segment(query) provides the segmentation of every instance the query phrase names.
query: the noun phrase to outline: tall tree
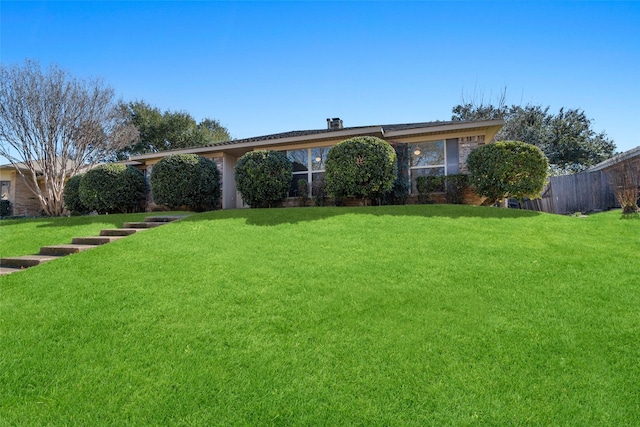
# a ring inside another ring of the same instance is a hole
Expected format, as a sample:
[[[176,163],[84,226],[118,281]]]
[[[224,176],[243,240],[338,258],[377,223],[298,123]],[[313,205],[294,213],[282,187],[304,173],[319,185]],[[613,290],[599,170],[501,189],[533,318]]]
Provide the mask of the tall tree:
[[[44,72],[37,61],[27,61],[22,65],[0,66],[0,154],[10,161],[39,201],[44,214],[56,217],[64,212],[63,189],[67,179],[105,159],[124,146],[131,144],[137,136],[137,129],[127,124],[126,112],[114,98],[114,90],[99,80],[80,80],[53,64]]]
[[[128,158],[128,156],[204,145],[231,139],[228,130],[216,120],[207,118],[199,123],[188,113],[183,111],[168,111],[162,112],[156,107],[150,105],[143,101],[138,101],[127,104],[130,121],[139,131],[139,139],[118,153],[118,159],[122,160]]]
[[[208,131],[208,134],[205,139],[206,139],[208,144],[211,143],[222,142],[231,140],[232,138],[227,128],[222,125],[219,121],[215,119],[206,118],[198,124],[198,128],[204,131]]]
[[[556,114],[549,113],[549,107],[529,104],[525,106],[514,105],[510,106],[504,105],[503,98],[496,105],[472,102],[465,102],[453,108],[452,120],[466,121],[471,120],[503,119],[506,125],[495,135],[494,140],[515,140],[522,141],[535,145],[540,148],[549,159],[551,174],[577,173],[614,155],[616,147],[612,139],[608,138],[605,132],[596,133],[592,128],[592,122],[581,109],[562,109]]]

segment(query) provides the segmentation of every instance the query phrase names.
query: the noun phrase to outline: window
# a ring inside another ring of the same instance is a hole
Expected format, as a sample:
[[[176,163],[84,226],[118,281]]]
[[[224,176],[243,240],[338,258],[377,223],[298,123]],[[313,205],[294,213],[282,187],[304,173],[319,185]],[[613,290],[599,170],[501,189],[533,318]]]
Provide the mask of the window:
[[[319,147],[315,148],[292,150],[287,151],[287,157],[293,162],[293,172],[292,181],[290,186],[289,197],[298,197],[297,184],[300,179],[304,179],[307,181],[309,190],[311,195],[315,195],[317,186],[323,181],[324,177],[325,164],[330,147]]]
[[[417,192],[416,185],[416,178],[423,175],[434,176],[446,175],[446,169],[445,140],[432,141],[410,144],[410,179],[413,193]]]
[[[10,195],[11,181],[0,181],[0,199],[9,199]]]

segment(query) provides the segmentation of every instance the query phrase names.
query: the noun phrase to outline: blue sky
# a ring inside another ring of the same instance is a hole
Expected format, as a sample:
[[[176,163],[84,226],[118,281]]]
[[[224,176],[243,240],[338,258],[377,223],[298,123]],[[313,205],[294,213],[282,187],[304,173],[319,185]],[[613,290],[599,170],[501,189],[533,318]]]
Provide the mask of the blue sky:
[[[143,2],[14,2],[2,0],[1,5],[0,55],[3,64],[21,63],[26,58],[39,60],[45,66],[53,62],[79,77],[102,77],[125,100],[143,100],[162,109],[185,110],[199,120],[207,117],[219,119],[237,139],[293,130],[324,128],[328,117],[342,117],[346,126],[449,120],[452,108],[464,97],[491,101],[506,88],[508,104],[542,104],[555,112],[561,107],[583,109],[593,121],[593,130],[606,132],[623,152],[640,144],[638,125],[640,118],[640,2],[292,2]]]

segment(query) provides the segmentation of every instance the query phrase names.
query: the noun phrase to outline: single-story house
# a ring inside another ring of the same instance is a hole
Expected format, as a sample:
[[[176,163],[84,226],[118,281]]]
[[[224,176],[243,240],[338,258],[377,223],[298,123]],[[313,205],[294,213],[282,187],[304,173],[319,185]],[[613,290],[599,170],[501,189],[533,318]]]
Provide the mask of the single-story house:
[[[30,170],[25,163],[18,163],[15,165],[9,164],[0,165],[0,199],[9,200],[11,204],[12,215],[19,216],[37,216],[41,214],[42,210],[38,197],[32,190],[28,181],[32,179],[32,175]],[[44,190],[44,180],[42,174],[42,168],[40,162],[34,162],[36,174],[37,183],[41,190]],[[68,161],[66,170],[68,174],[75,169],[72,163]],[[88,169],[86,167],[80,171],[83,172]],[[22,173],[18,172],[18,168]]]
[[[442,121],[400,124],[344,127],[341,118],[328,119],[326,128],[313,130],[293,131],[250,138],[234,140],[203,146],[131,156],[130,163],[141,169],[148,176],[154,164],[170,154],[197,154],[215,161],[222,175],[222,209],[229,209],[245,207],[241,197],[236,188],[234,170],[237,161],[245,152],[268,149],[284,151],[294,164],[294,173],[293,182],[303,179],[307,180],[309,189],[314,188],[314,184],[323,179],[325,161],[330,148],[343,140],[360,136],[373,136],[378,137],[392,144],[406,143],[410,147],[408,165],[410,181],[421,175],[447,175],[467,172],[466,160],[469,153],[480,145],[491,142],[495,135],[504,124],[503,120],[490,120],[470,122],[456,121]]]
[[[612,157],[587,169],[585,172],[594,172],[604,170],[609,170],[622,162],[637,161],[640,159],[640,146],[639,146],[622,153],[619,153]]]
[[[41,211],[39,200],[27,184],[26,178],[21,175],[16,169],[16,167],[22,170],[26,177],[29,177],[31,173],[24,164],[19,163],[15,167],[11,164],[0,165],[0,199],[8,200],[11,202],[13,215],[33,216],[38,215]]]
[[[467,172],[466,161],[468,154],[479,146],[490,142],[504,124],[503,120],[491,120],[470,122],[456,121],[443,121],[350,127],[344,127],[341,118],[327,119],[326,128],[310,130],[294,131],[222,142],[209,145],[133,156],[126,163],[140,169],[149,177],[154,164],[170,154],[197,154],[215,161],[221,173],[222,181],[222,209],[229,209],[246,207],[236,187],[234,176],[234,169],[237,161],[245,152],[268,149],[284,151],[294,164],[293,182],[303,179],[307,180],[310,191],[323,179],[324,167],[329,148],[346,139],[359,136],[376,136],[392,144],[408,144],[409,150],[408,168],[411,181],[421,175],[447,175]],[[0,166],[1,197],[12,202],[14,215],[37,215],[41,210],[37,199],[12,164]]]

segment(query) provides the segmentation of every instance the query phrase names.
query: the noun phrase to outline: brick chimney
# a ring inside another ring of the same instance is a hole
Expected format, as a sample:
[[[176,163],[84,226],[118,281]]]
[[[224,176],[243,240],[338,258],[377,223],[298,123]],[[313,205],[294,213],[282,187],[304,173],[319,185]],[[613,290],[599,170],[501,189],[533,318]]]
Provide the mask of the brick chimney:
[[[327,129],[333,130],[342,129],[343,127],[343,121],[339,118],[328,118],[326,119],[327,123]]]

